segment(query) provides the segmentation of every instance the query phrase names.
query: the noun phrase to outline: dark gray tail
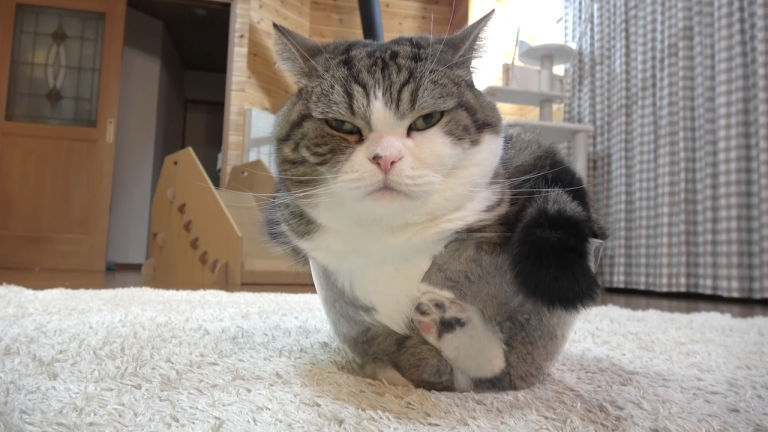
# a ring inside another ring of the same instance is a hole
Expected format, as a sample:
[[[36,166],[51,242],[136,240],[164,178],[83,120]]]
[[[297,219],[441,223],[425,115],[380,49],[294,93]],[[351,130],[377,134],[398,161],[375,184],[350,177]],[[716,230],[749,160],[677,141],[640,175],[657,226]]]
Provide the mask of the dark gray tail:
[[[602,289],[591,266],[592,257],[590,239],[599,236],[588,213],[567,194],[561,191],[555,191],[532,199],[527,203],[510,245],[512,266],[516,283],[524,295],[549,307],[571,310],[577,310],[588,306],[597,300]]]

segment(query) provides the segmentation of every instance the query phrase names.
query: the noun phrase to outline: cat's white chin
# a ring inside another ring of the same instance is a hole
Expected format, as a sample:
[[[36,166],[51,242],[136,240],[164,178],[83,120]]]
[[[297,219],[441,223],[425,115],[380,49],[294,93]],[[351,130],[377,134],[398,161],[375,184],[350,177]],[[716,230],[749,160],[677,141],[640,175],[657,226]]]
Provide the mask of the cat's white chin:
[[[383,186],[376,189],[366,195],[366,199],[381,203],[397,203],[410,198],[411,197],[408,193],[391,186]]]

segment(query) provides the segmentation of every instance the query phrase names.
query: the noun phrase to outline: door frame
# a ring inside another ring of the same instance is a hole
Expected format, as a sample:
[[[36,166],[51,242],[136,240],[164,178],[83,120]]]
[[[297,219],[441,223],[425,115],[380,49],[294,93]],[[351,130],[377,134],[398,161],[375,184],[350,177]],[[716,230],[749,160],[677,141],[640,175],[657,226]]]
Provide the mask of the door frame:
[[[19,136],[47,139],[59,136],[69,140],[96,141],[97,145],[103,145],[104,154],[99,163],[104,163],[103,170],[99,173],[98,198],[93,205],[95,214],[94,226],[87,236],[96,239],[88,257],[79,262],[76,258],[69,261],[61,260],[61,269],[82,270],[104,270],[106,262],[109,220],[114,162],[114,144],[120,88],[121,62],[104,61],[104,53],[119,52],[122,59],[126,7],[128,0],[95,1],[91,0],[0,0],[0,135]],[[95,127],[25,123],[6,121],[6,115],[8,94],[7,90],[9,85],[17,4],[104,13],[105,17],[104,26],[105,31],[102,46],[102,60],[99,86],[97,122]],[[0,251],[0,255],[7,253],[6,257],[13,255],[14,251]],[[19,267],[13,263],[17,260],[10,259],[10,266]],[[42,261],[53,257],[57,251],[50,251],[51,256]]]

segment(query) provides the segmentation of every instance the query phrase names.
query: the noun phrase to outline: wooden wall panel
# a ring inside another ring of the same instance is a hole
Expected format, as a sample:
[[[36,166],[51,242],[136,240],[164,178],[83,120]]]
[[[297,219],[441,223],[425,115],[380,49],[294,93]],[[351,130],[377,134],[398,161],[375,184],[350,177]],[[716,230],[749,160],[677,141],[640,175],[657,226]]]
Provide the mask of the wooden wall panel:
[[[230,64],[231,68],[231,89],[229,93],[226,150],[223,155],[222,166],[222,182],[224,184],[231,168],[244,162],[245,132],[245,110],[251,108],[261,109],[275,113],[295,90],[295,86],[280,72],[275,69],[275,60],[272,44],[272,24],[276,22],[308,37],[310,15],[309,0],[235,0],[232,6],[236,8],[235,29],[235,47]]]
[[[449,32],[453,33],[463,28],[469,24],[469,16],[470,0],[465,0],[463,1],[457,1],[454,7],[453,17],[450,21]]]
[[[275,113],[295,90],[295,85],[282,72],[275,69],[276,61],[272,44],[273,21],[305,36],[309,36],[310,9],[308,0],[251,0],[249,41],[248,46],[248,68],[249,78],[246,90],[246,98],[249,108],[257,108]]]
[[[466,26],[468,18],[468,0],[457,0],[453,18],[451,20],[451,11],[453,7],[453,0],[383,0],[380,2],[385,39],[389,40],[401,35],[418,34],[427,34],[431,31],[434,36],[441,36],[447,33],[449,21],[453,30]],[[338,38],[362,38],[362,30],[357,0],[312,0],[310,8],[310,36],[319,41],[328,41]]]
[[[225,106],[225,136],[223,142],[221,180],[221,184],[226,184],[230,168],[241,163],[243,159],[244,135],[245,129],[244,118],[247,105],[245,95],[248,78],[247,66],[248,54],[250,0],[232,0],[232,19],[230,23],[230,38],[232,42],[230,47]]]
[[[294,93],[296,88],[289,78],[275,68],[276,61],[272,44],[273,21],[305,36],[309,36],[310,10],[309,0],[251,0],[249,41],[248,46],[248,68],[249,78],[246,90],[246,99],[249,108],[257,108],[275,113],[279,110],[290,95]]]

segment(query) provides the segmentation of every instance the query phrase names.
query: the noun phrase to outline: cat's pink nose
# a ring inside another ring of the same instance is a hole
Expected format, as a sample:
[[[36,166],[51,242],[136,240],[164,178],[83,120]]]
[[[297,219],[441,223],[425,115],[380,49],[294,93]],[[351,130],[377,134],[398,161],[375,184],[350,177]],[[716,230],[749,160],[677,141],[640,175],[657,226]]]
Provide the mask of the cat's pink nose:
[[[391,170],[393,165],[397,162],[401,160],[403,156],[400,154],[392,154],[382,155],[376,152],[371,158],[371,162],[378,164],[380,168],[385,175]]]

